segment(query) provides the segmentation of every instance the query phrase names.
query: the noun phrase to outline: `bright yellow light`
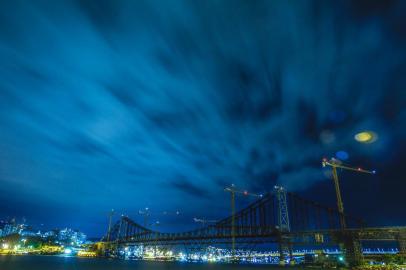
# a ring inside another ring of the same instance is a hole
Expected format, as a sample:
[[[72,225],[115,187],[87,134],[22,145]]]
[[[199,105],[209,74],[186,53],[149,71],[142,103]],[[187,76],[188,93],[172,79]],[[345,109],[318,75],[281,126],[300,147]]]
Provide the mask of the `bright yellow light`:
[[[371,143],[375,141],[377,137],[375,133],[370,131],[365,131],[358,133],[354,136],[355,140],[362,143]]]
[[[95,257],[97,256],[96,252],[90,251],[78,251],[77,256],[82,257]]]

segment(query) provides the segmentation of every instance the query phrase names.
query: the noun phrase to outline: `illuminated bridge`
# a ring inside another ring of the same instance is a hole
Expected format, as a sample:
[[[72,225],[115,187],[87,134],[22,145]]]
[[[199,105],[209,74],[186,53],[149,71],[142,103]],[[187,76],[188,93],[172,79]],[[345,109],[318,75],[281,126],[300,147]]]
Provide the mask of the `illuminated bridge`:
[[[292,193],[280,189],[272,193],[267,194],[245,208],[226,218],[214,224],[190,231],[178,233],[165,233],[149,229],[124,216],[113,226],[105,240],[117,247],[132,244],[141,244],[145,246],[167,246],[184,245],[205,246],[223,244],[231,244],[233,248],[237,245],[248,244],[278,244],[281,259],[292,254],[292,248],[302,245],[312,245],[317,246],[338,245],[343,247],[347,260],[356,264],[362,259],[361,245],[363,241],[395,241],[399,243],[399,251],[406,255],[406,227],[382,228],[367,228],[364,222],[351,216],[344,216],[348,225],[346,229],[342,229],[340,225],[340,215],[337,209],[324,206],[316,202],[302,198]]]

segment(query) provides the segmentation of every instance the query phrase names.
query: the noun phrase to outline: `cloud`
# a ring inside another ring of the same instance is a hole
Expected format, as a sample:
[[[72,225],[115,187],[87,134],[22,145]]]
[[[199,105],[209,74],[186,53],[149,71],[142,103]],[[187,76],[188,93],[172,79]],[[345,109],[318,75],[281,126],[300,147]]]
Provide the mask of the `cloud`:
[[[170,185],[185,194],[186,194],[195,199],[206,198],[210,197],[209,196],[209,192],[200,186],[197,185],[192,183],[193,182],[188,181],[182,177],[179,178],[171,182]]]
[[[225,216],[219,205],[224,205],[223,187],[230,184],[262,193],[270,190],[277,183],[299,192],[317,188],[325,179],[319,165],[322,157],[335,155],[336,151],[345,150],[350,157],[348,162],[368,165],[397,163],[404,148],[404,107],[405,41],[402,24],[405,5],[403,1],[390,1],[382,6],[374,1],[360,3],[344,2],[328,2],[214,1],[100,1],[49,1],[41,2],[9,1],[0,3],[0,176],[1,182],[18,182],[32,200],[51,201],[74,207],[80,204],[94,222],[92,212],[114,207],[134,212],[145,204],[190,210],[195,206],[183,203],[186,196],[192,200],[207,199],[205,209],[221,209],[214,215]],[[353,141],[353,134],[365,129],[376,132],[380,140],[368,146]],[[384,166],[382,173],[371,181],[380,184],[388,173]],[[7,184],[7,193],[19,195],[20,189]],[[75,194],[85,194],[80,202]]]

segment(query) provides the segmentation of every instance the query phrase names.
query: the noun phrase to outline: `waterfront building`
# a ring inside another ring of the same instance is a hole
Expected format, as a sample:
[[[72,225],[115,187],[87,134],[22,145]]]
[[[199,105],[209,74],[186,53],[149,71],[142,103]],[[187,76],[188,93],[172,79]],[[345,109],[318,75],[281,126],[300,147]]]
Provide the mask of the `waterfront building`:
[[[57,236],[56,238],[58,242],[66,244],[75,245],[80,245],[86,242],[86,235],[83,233],[77,230],[73,230],[68,228],[66,228],[59,231],[58,230]]]
[[[12,223],[7,223],[9,224],[5,224],[5,225],[2,232],[2,236],[6,236],[17,233],[19,232],[18,227],[17,225],[16,227],[16,225]]]

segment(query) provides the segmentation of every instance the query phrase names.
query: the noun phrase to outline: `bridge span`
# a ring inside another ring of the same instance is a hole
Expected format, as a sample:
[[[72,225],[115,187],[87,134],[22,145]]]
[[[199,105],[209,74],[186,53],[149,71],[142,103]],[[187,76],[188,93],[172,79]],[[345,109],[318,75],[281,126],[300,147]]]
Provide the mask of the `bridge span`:
[[[186,232],[174,233],[161,232],[147,228],[135,222],[128,217],[122,216],[110,230],[104,240],[109,239],[108,244],[112,249],[120,246],[140,244],[147,246],[168,246],[183,245],[204,246],[227,245],[234,243],[240,244],[277,244],[279,251],[280,261],[284,261],[285,256],[292,257],[293,247],[304,245],[322,246],[335,245],[340,247],[349,264],[355,265],[360,263],[363,258],[361,245],[367,241],[396,241],[399,245],[399,252],[406,256],[406,227],[369,228],[362,220],[347,215],[343,217],[337,209],[324,206],[316,202],[302,198],[295,194],[288,192],[282,194],[274,193],[267,194],[234,215],[223,219],[214,224]],[[340,225],[341,218],[345,218],[348,227],[344,230]]]

